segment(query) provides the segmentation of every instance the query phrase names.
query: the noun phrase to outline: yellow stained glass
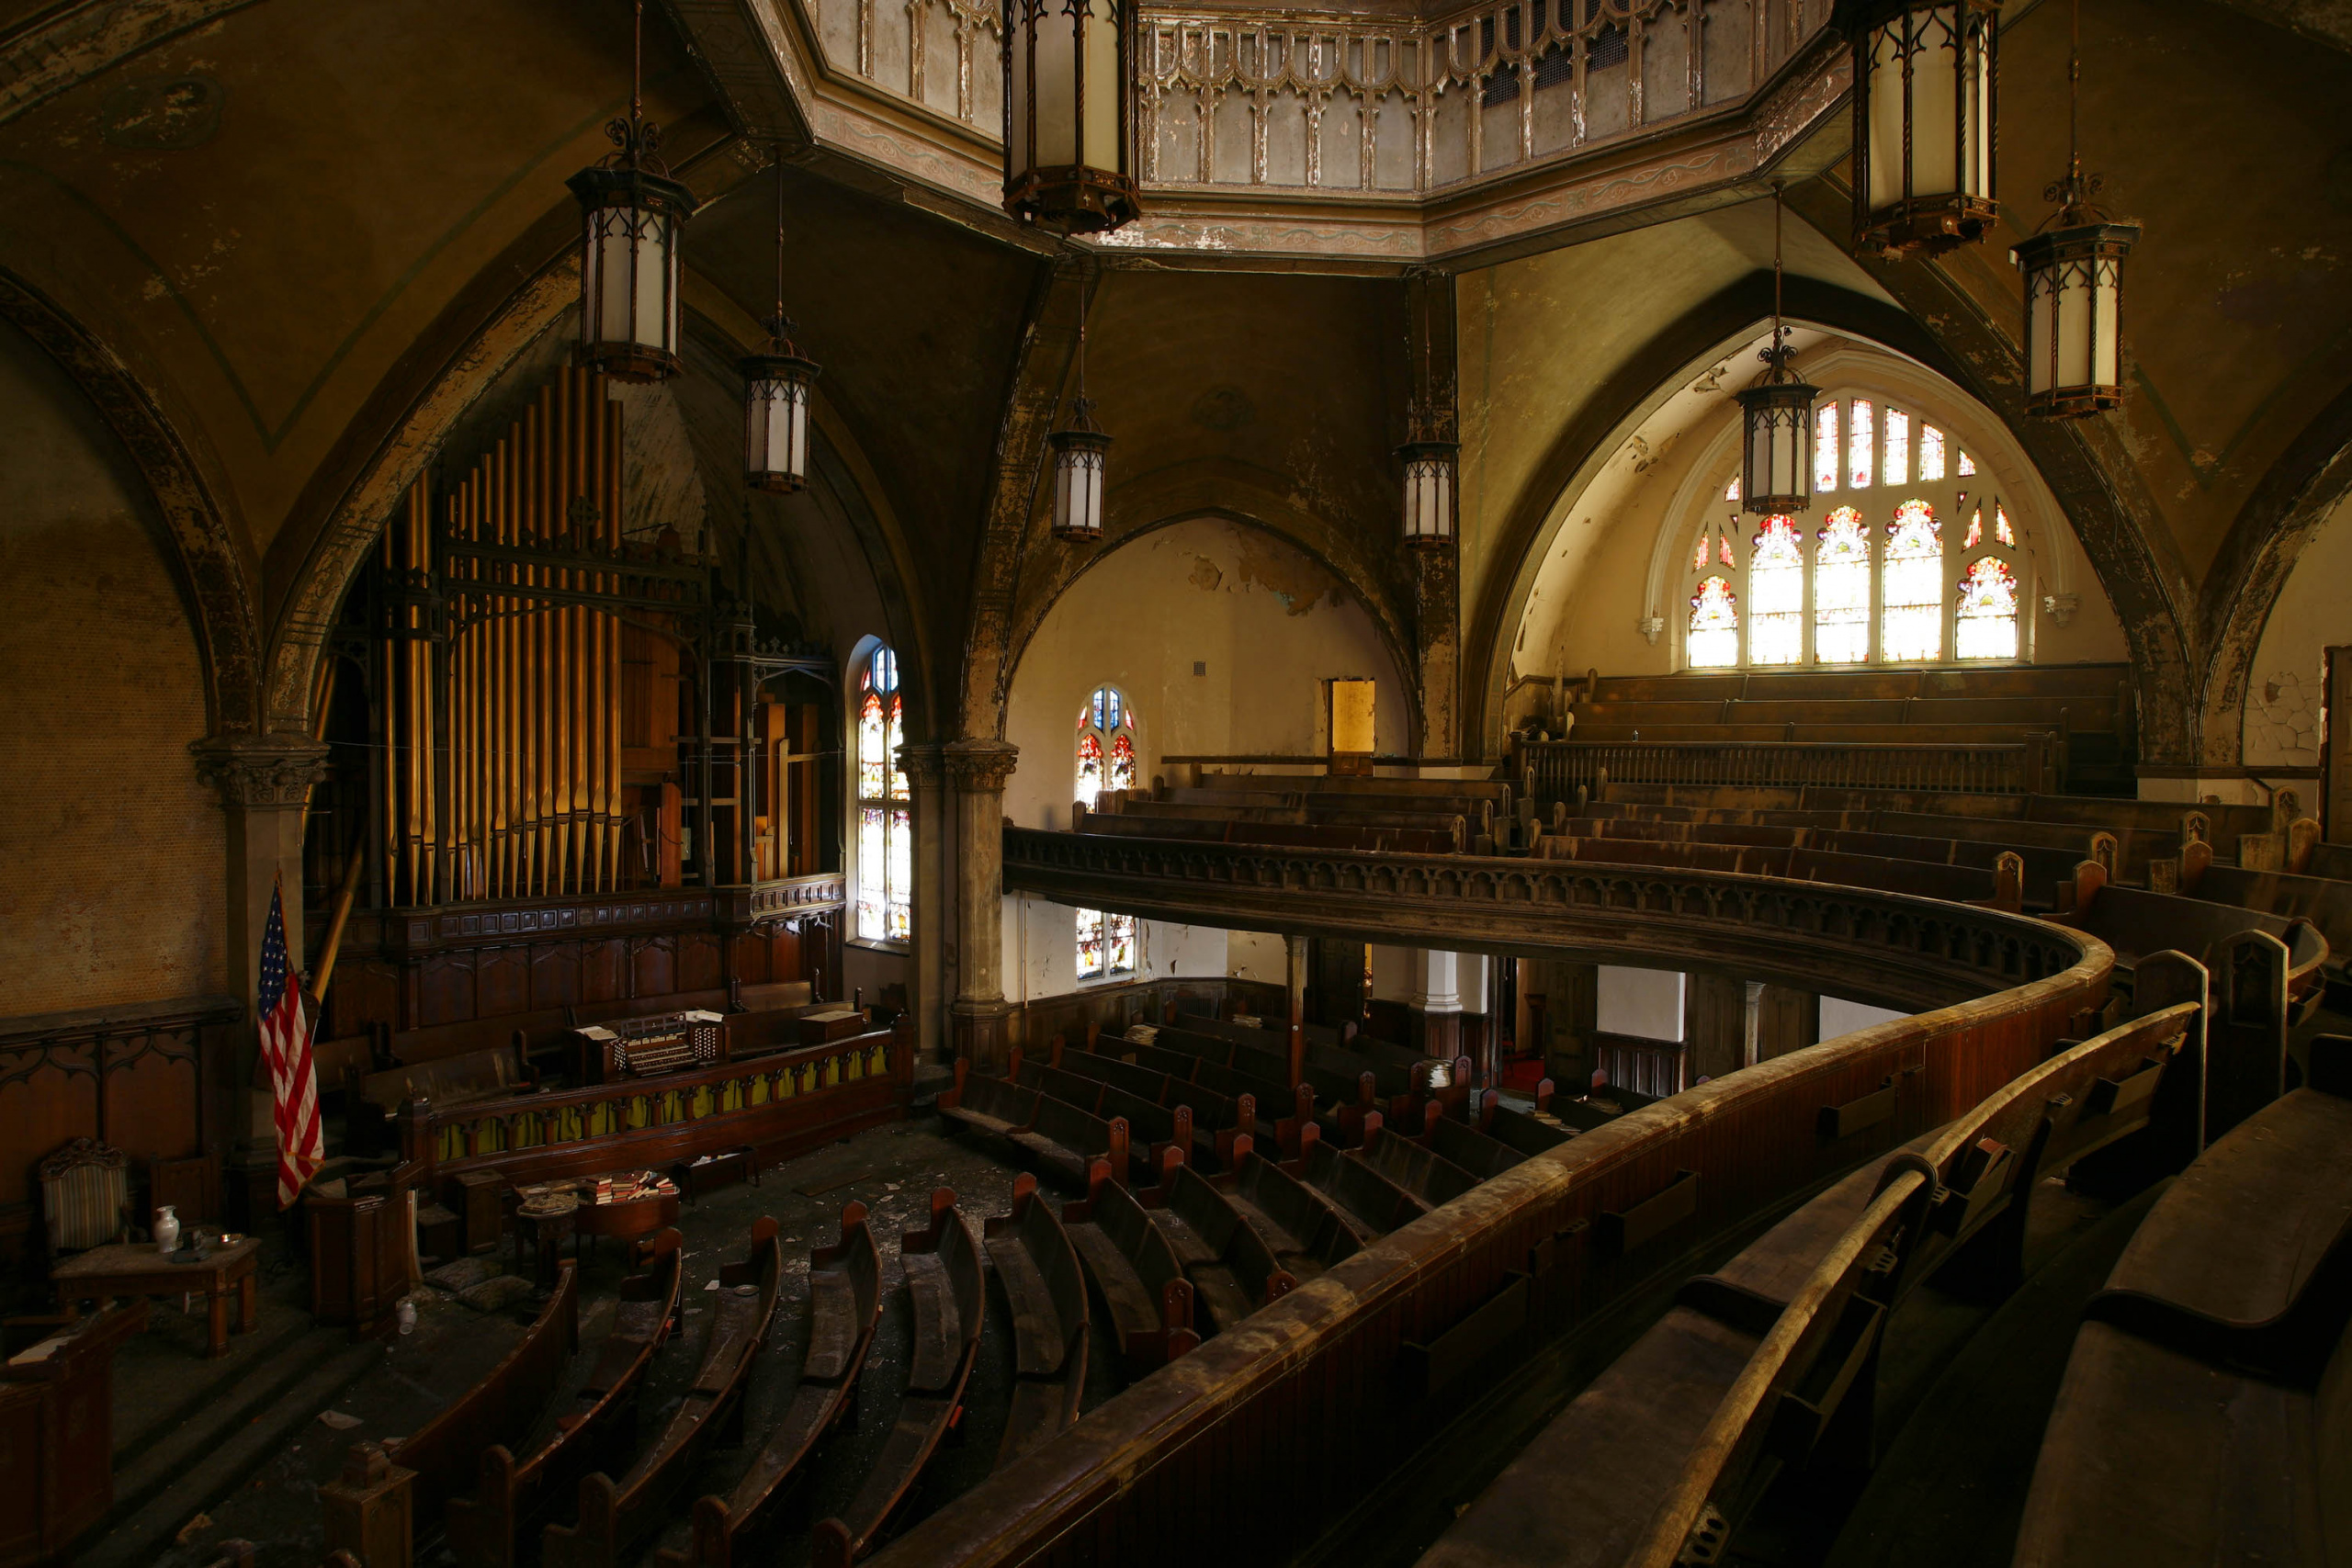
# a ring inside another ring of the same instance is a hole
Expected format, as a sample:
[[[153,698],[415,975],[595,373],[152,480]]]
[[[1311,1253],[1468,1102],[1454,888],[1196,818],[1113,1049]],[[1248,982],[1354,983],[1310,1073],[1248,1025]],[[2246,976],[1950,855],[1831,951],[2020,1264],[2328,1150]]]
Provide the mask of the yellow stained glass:
[[[1931,660],[1941,657],[1943,569],[1940,527],[1928,502],[1915,498],[1903,502],[1888,527],[1883,574],[1880,658],[1888,662]]]

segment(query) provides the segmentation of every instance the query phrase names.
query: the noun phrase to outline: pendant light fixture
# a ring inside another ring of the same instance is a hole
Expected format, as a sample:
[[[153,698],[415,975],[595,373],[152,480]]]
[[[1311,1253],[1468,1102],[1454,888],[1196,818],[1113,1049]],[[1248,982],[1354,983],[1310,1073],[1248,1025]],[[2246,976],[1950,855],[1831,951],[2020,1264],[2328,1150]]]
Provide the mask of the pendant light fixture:
[[[2045,199],[2060,202],[2060,209],[2012,253],[2024,276],[2027,412],[2045,418],[2080,418],[2120,406],[2123,396],[2120,333],[2121,266],[2143,231],[2137,223],[2115,220],[2092,202],[2102,183],[2100,175],[2083,175],[2078,143],[2080,58],[2079,0],[2074,0],[2069,63],[2069,160],[2066,176],[2044,189]]]
[[[1982,238],[1997,213],[1995,188],[1998,0],[1862,0],[1853,36],[1853,177],[1855,248],[1891,255],[1935,254]]]
[[[641,88],[643,0],[636,0],[632,87],[629,115],[606,127],[617,151],[566,182],[582,207],[584,221],[579,358],[621,380],[642,382],[665,379],[681,368],[680,233],[695,203],[692,192],[656,156],[661,131],[643,113]]]
[[[808,481],[811,392],[820,368],[799,353],[790,338],[793,324],[785,312],[786,199],[785,165],[780,147],[775,156],[776,239],[775,311],[769,322],[770,341],[764,352],[744,357],[739,367],[745,378],[746,476],[752,489],[781,495],[806,489]]]
[[[1423,387],[1408,402],[1408,439],[1396,451],[1404,466],[1402,525],[1405,544],[1419,549],[1442,549],[1453,545],[1456,536],[1456,477],[1459,446],[1450,408],[1442,407],[1437,396],[1428,310],[1429,299],[1437,291],[1423,286],[1413,289],[1420,306],[1418,351],[1408,348],[1419,360]]]
[[[1135,0],[1003,0],[1004,209],[1014,218],[1065,234],[1107,232],[1139,216],[1131,83],[1136,26]]]
[[[1055,537],[1072,543],[1098,542],[1103,536],[1103,501],[1108,449],[1113,440],[1093,419],[1093,401],[1086,396],[1085,369],[1086,323],[1082,315],[1079,326],[1076,394],[1069,402],[1069,422],[1046,436],[1053,458],[1053,495],[1052,533]],[[1091,290],[1087,300],[1081,302],[1081,311],[1091,305]]]
[[[1734,393],[1742,410],[1741,498],[1745,511],[1771,516],[1809,510],[1813,479],[1814,401],[1819,391],[1795,372],[1782,317],[1781,186],[1777,180],[1772,185],[1774,213],[1774,299],[1770,344],[1758,355],[1767,367],[1749,386]]]

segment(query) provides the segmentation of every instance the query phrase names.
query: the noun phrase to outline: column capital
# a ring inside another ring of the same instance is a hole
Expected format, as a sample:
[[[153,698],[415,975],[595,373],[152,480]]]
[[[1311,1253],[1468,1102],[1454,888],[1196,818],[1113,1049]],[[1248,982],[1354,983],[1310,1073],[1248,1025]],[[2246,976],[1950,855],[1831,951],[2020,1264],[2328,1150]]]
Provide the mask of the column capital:
[[[905,774],[913,787],[935,790],[944,780],[944,765],[942,746],[937,743],[907,743],[897,749],[896,757],[901,773]]]
[[[1002,740],[973,739],[952,741],[940,748],[947,773],[960,791],[970,793],[1001,792],[1017,765],[1018,746]]]
[[[299,732],[277,732],[264,736],[214,736],[190,744],[198,779],[219,790],[224,808],[234,810],[300,810],[306,803],[311,786],[324,775],[328,746]]]

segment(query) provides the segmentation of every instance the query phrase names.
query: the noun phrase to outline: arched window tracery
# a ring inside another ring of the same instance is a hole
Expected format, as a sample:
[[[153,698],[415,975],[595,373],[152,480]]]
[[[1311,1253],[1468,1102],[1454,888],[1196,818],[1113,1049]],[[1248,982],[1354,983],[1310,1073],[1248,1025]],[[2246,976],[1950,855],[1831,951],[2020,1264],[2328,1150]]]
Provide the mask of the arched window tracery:
[[[1137,759],[1135,713],[1116,687],[1098,686],[1082,708],[1077,727],[1075,798],[1088,809],[1096,808],[1104,791],[1118,792],[1137,788]],[[1082,908],[1076,911],[1077,977],[1082,982],[1130,977],[1138,968],[1139,930],[1134,916]]]
[[[1790,668],[2018,660],[2029,657],[2030,633],[2025,612],[2033,602],[2025,523],[2007,499],[1979,486],[1978,461],[1939,415],[1918,407],[1849,392],[1822,400],[1815,411],[1815,479],[1820,521],[1767,516],[1739,551],[1711,514],[1688,549],[1681,664],[1690,669]],[[1701,493],[1708,509],[1738,500],[1736,479]],[[1999,574],[1969,579],[1980,558],[1996,561]],[[1962,627],[1964,583],[1973,581],[1977,596]],[[1986,607],[1996,603],[2008,606],[1997,617]]]
[[[894,650],[883,645],[873,649],[861,671],[854,738],[857,785],[854,810],[856,936],[865,942],[903,942],[910,936],[911,835],[910,791],[898,754],[903,740],[903,704]]]

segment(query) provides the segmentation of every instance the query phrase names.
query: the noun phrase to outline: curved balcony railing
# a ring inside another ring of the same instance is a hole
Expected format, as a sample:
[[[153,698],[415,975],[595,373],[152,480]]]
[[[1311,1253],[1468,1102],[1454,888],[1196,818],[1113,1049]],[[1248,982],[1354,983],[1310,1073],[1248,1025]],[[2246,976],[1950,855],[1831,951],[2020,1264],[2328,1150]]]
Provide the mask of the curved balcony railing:
[[[1007,829],[1007,886],[1054,897],[1234,923],[1280,912],[1287,928],[1352,930],[1428,944],[1439,931],[1489,945],[1546,947],[1531,933],[1613,922],[1622,942],[1655,953],[1716,947],[1750,920],[1763,941],[1809,943],[1821,919],[1840,927],[1847,989],[1883,965],[1977,994],[1752,1066],[1619,1118],[1513,1168],[1378,1242],[1125,1392],[911,1530],[876,1558],[876,1568],[993,1568],[1102,1560],[1150,1568],[1190,1561],[1203,1540],[1248,1540],[1253,1559],[1281,1560],[1299,1551],[1395,1472],[1427,1429],[1396,1374],[1419,1346],[1424,1366],[1453,1333],[1500,1312],[1551,1330],[1600,1311],[1676,1269],[1696,1246],[1759,1223],[1820,1182],[1949,1121],[2041,1061],[2105,1003],[2110,953],[2097,941],[2012,915],[1895,896],[1693,874],[1611,877],[1463,858],[1297,853]],[[1849,1135],[1844,1113],[1869,1097],[1875,1109],[1866,1127]]]

